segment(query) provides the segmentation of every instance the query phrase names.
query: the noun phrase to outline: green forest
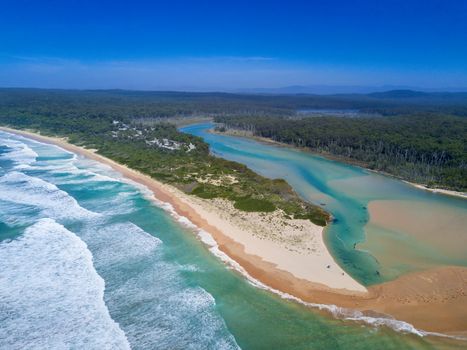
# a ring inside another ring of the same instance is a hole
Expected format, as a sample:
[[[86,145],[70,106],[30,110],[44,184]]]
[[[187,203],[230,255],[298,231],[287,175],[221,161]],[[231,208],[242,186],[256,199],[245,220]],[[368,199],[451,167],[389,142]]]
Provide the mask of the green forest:
[[[0,88],[0,110],[2,114],[15,111],[36,113],[40,112],[45,115],[64,114],[77,116],[86,115],[111,115],[121,118],[159,118],[200,115],[207,116],[282,116],[293,117],[297,115],[297,111],[313,109],[320,110],[332,109],[339,110],[356,110],[364,114],[379,114],[384,116],[410,114],[416,112],[439,113],[461,116],[467,116],[467,93],[430,93],[402,90],[368,94],[353,94],[319,95],[303,94],[291,95],[210,93],[110,90],[64,90]]]
[[[229,128],[248,130],[253,134],[280,142],[306,148],[324,155],[355,163],[408,180],[433,186],[463,191],[467,190],[467,93],[432,93],[402,90],[368,94],[313,95],[307,94],[287,95],[126,91],[122,90],[76,90],[0,89],[0,124],[19,128],[27,128],[51,134],[69,137],[72,142],[96,148],[110,157],[142,170],[154,177],[175,184],[191,193],[206,197],[215,196],[232,197],[239,207],[250,208],[248,197],[264,200],[251,181],[245,188],[239,185],[215,186],[204,180],[193,181],[195,169],[199,169],[200,176],[205,176],[214,169],[219,174],[232,171],[246,173],[245,178],[255,178],[265,186],[271,186],[270,193],[282,186],[259,177],[240,165],[210,156],[208,146],[201,140],[178,132],[175,127],[164,123],[175,120],[194,120],[198,117],[209,117]],[[185,145],[196,144],[196,149],[187,153],[187,148],[172,150],[144,142],[155,138],[179,141]],[[125,131],[115,136],[114,120],[138,129],[144,137]],[[271,194],[270,199],[279,207],[286,205]],[[270,205],[258,202],[258,207],[272,209]],[[172,170],[166,163],[178,163]]]
[[[358,164],[371,169],[384,172],[406,180],[425,184],[431,187],[439,187],[462,191],[467,190],[467,118],[435,113],[420,113],[411,115],[351,118],[335,117],[316,117],[297,119],[252,116],[242,117],[216,117],[215,121],[224,125],[217,130],[225,130],[230,128],[250,131],[254,135],[271,139],[275,141],[309,149],[315,152]]]
[[[73,93],[58,92],[59,97],[53,92],[48,93],[41,91],[33,99],[27,90],[24,95],[16,90],[13,94],[0,99],[0,125],[39,132],[44,135],[66,137],[71,143],[88,148],[97,149],[100,154],[144,173],[162,182],[173,185],[185,192],[205,199],[220,198],[229,199],[238,210],[249,211],[270,212],[278,208],[283,210],[286,216],[293,218],[307,219],[323,227],[330,218],[329,214],[319,207],[303,201],[283,179],[267,179],[255,173],[243,165],[210,155],[208,145],[200,138],[179,132],[174,125],[166,122],[153,123],[149,125],[137,122],[141,116],[141,106],[135,101],[129,102],[111,98],[103,98],[101,104],[101,93],[86,92],[84,98],[79,92]],[[168,105],[171,109],[178,110],[177,106]]]

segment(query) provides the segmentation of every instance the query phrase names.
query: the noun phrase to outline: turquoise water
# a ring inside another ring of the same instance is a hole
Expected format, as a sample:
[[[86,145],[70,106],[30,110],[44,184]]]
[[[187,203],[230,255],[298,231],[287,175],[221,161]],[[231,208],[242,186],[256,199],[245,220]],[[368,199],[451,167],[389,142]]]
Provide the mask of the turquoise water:
[[[362,321],[345,320],[345,316],[334,317],[330,313],[303,306],[256,287],[214,255],[216,246],[210,248],[201,242],[199,232],[173,213],[162,202],[157,206],[146,189],[126,180],[109,168],[56,147],[0,132],[0,297],[0,349],[185,349],[357,349],[428,349],[461,347],[457,341],[431,336],[422,337],[404,323],[392,322],[391,327],[371,325]],[[377,324],[378,319],[366,320]],[[348,317],[359,315],[350,313]]]
[[[268,177],[286,179],[289,183],[303,198],[316,204],[321,205],[333,215],[334,220],[326,232],[327,245],[341,266],[362,284],[369,285],[393,279],[407,272],[421,269],[421,266],[450,265],[458,265],[467,266],[467,246],[456,254],[452,250],[440,251],[435,243],[427,247],[426,241],[416,240],[405,232],[390,232],[394,237],[396,250],[388,251],[369,251],[365,249],[358,249],[360,243],[366,242],[366,234],[373,236],[383,234],[384,228],[366,227],[369,219],[368,202],[376,200],[396,200],[409,202],[409,209],[415,210],[421,203],[429,204],[434,218],[441,211],[456,213],[456,219],[465,221],[467,214],[467,200],[436,194],[421,190],[397,180],[370,172],[361,168],[326,159],[300,150],[261,143],[254,140],[244,138],[208,133],[213,124],[188,125],[180,130],[202,137],[210,146],[215,155],[245,164],[256,172]],[[438,227],[443,235],[450,234],[450,239],[463,243],[467,234],[467,227],[460,230],[455,228],[456,232],[445,232],[451,227]],[[418,257],[417,261],[410,261],[409,257],[404,257],[404,264],[397,260],[397,256],[400,252],[396,247],[405,248],[409,243],[412,249],[407,253]],[[387,261],[389,266],[383,265]]]

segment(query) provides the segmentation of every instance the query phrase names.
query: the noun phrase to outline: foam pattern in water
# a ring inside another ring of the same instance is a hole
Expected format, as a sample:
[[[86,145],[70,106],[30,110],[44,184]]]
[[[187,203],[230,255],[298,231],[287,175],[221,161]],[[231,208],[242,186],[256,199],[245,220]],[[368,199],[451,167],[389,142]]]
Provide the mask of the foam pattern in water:
[[[38,208],[41,212],[43,217],[52,217],[58,220],[73,220],[96,216],[97,214],[89,211],[81,207],[74,198],[70,196],[65,192],[59,189],[53,184],[45,181],[39,178],[30,176],[18,171],[12,171],[0,177],[0,201],[12,203],[16,205],[31,206]]]
[[[129,349],[129,344],[123,332],[110,316],[103,299],[105,286],[103,280],[94,269],[91,254],[84,243],[74,234],[51,219],[42,219],[25,230],[25,234],[16,240],[0,242],[0,264],[2,268],[0,275],[0,340],[2,348],[15,349]]]
[[[0,138],[0,146],[6,146],[7,151],[0,155],[0,160],[7,160],[11,161],[16,169],[20,169],[27,166],[35,161],[38,154],[31,149],[28,145],[18,140],[12,139],[7,136],[6,138]],[[6,135],[3,132],[2,135]]]
[[[112,313],[121,324],[131,342],[137,348],[166,348],[177,347],[187,349],[204,349],[208,348],[225,349],[237,348],[234,338],[227,332],[223,320],[215,311],[215,302],[212,296],[201,288],[187,285],[180,275],[180,267],[172,263],[165,262],[163,258],[162,242],[131,222],[101,225],[92,225],[83,230],[82,237],[93,250],[96,268],[109,283],[107,289],[107,304]]]
[[[217,311],[214,298],[203,289],[184,280],[181,273],[186,268],[164,259],[164,243],[155,236],[157,229],[150,234],[131,221],[133,213],[148,208],[147,192],[125,181],[109,168],[73,155],[59,148],[7,135],[8,148],[0,153],[11,158],[11,165],[0,177],[0,221],[12,228],[24,228],[23,233],[14,239],[0,241],[0,262],[2,267],[0,293],[1,313],[0,348],[109,349],[131,348],[235,349],[239,348]],[[155,222],[168,214],[159,210],[153,218]]]

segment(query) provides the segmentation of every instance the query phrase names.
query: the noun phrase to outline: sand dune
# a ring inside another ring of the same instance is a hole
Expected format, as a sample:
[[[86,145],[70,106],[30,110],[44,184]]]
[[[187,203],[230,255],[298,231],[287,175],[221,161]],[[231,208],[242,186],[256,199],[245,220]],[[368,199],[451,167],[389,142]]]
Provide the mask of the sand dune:
[[[416,327],[431,331],[461,333],[467,331],[467,268],[457,267],[444,267],[405,275],[394,281],[366,288],[353,279],[337,265],[325,246],[322,235],[322,228],[304,220],[286,220],[279,211],[271,214],[244,213],[234,209],[230,203],[222,200],[204,200],[184,193],[172,186],[163,184],[147,176],[99,155],[93,151],[69,144],[63,139],[46,137],[31,133],[2,128],[6,131],[12,132],[41,141],[55,144],[63,148],[109,165],[126,177],[147,186],[159,200],[170,203],[179,214],[188,218],[196,225],[212,235],[222,251],[236,261],[253,277],[274,289],[290,294],[308,302],[330,304],[365,311],[370,315],[378,314],[390,315],[398,319],[413,323]]]

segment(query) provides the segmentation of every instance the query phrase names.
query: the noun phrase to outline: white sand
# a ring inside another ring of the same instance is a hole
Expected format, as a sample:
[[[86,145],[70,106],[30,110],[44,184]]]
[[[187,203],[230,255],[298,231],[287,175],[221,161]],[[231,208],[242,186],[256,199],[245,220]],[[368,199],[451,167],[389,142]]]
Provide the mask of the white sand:
[[[352,278],[337,264],[327,249],[323,239],[323,228],[314,224],[307,220],[296,220],[286,219],[282,212],[277,210],[273,213],[248,213],[235,209],[230,201],[216,199],[202,199],[185,193],[172,186],[162,183],[143,174],[95,153],[95,151],[69,144],[63,139],[43,136],[33,133],[0,127],[4,131],[12,132],[44,142],[51,143],[109,165],[113,168],[132,180],[142,183],[152,190],[157,198],[163,201],[167,201],[174,205],[176,210],[181,202],[184,210],[191,211],[197,216],[205,220],[212,227],[202,227],[216,239],[216,235],[213,231],[217,230],[243,247],[246,254],[243,258],[248,261],[250,256],[259,257],[264,261],[275,265],[277,269],[291,273],[294,277],[337,290],[348,290],[349,292],[366,293],[367,289]]]
[[[279,269],[289,272],[298,278],[321,284],[334,289],[346,289],[350,291],[367,292],[366,288],[349,276],[335,261],[329,252],[323,240],[323,227],[314,224],[307,220],[296,220],[286,219],[281,211],[277,210],[273,213],[250,213],[236,210],[230,201],[220,199],[212,200],[206,200],[187,195],[171,186],[170,191],[178,198],[195,211],[211,225],[215,227],[225,235],[244,247],[245,253],[257,256],[267,262],[274,264]]]

